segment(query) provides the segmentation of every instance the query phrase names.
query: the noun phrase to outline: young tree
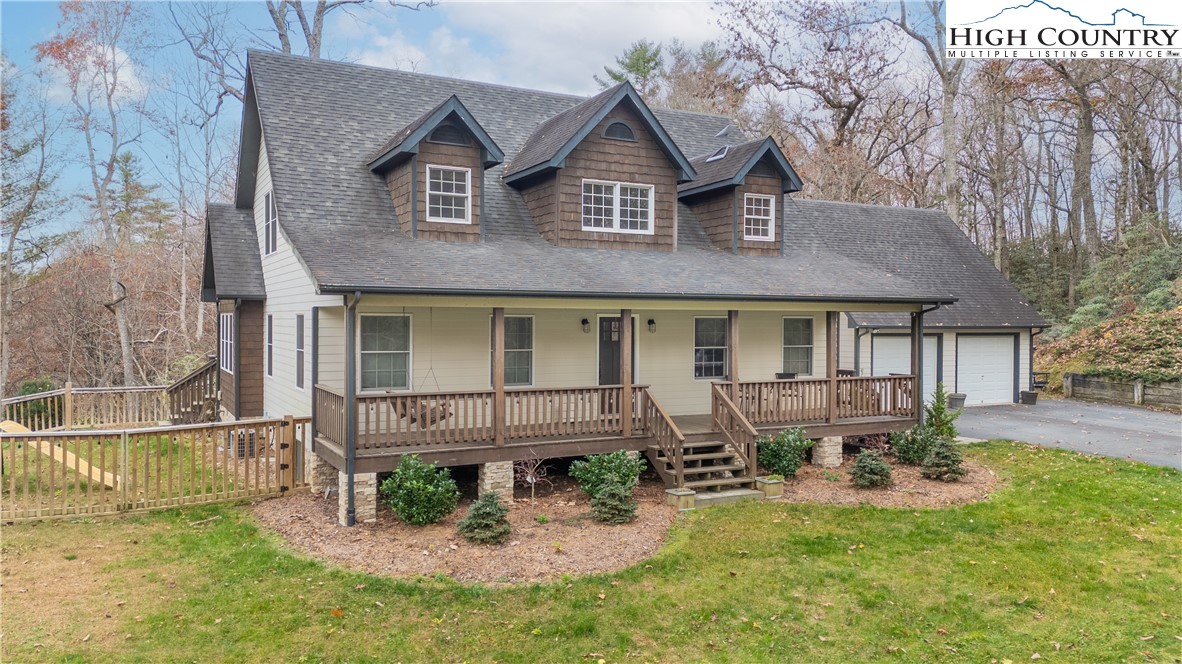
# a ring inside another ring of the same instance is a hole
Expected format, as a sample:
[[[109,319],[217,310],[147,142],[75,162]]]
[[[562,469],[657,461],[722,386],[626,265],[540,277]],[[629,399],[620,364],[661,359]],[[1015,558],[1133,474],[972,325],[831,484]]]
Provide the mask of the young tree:
[[[655,98],[660,90],[662,69],[664,64],[661,45],[645,39],[633,43],[621,56],[615,59],[618,69],[606,66],[604,68],[606,79],[595,75],[594,80],[604,89],[626,81],[631,82],[641,96],[646,99]]]

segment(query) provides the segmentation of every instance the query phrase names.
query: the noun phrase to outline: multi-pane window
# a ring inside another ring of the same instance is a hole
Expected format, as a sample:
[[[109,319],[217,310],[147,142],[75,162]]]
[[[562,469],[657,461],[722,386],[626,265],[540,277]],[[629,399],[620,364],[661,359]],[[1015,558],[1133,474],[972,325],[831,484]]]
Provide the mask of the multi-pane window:
[[[813,345],[813,318],[783,318],[783,372],[801,375],[812,375]]]
[[[775,241],[775,200],[773,196],[746,194],[744,201],[744,218],[743,235],[745,240],[764,241]]]
[[[269,314],[266,318],[266,356],[265,360],[266,364],[266,375],[269,377],[273,376],[274,339],[273,316]]]
[[[471,174],[470,169],[435,166],[427,166],[428,194],[428,221],[451,223],[470,223]]]
[[[653,186],[589,180],[584,180],[582,200],[582,226],[585,230],[645,234],[653,234]]]
[[[722,379],[727,376],[727,318],[706,318],[694,318],[694,378]]]
[[[504,369],[505,385],[510,386],[532,385],[533,348],[533,318],[529,316],[505,316],[505,364]],[[490,350],[494,343],[490,335]],[[494,329],[490,334],[496,334]]]
[[[305,355],[304,332],[304,315],[295,315],[295,386],[300,389],[304,388]]]
[[[219,367],[226,372],[232,374],[234,373],[234,313],[221,313],[219,316]]]
[[[272,192],[267,192],[264,197],[264,255],[269,255],[274,253],[277,249],[277,233],[278,221],[277,210],[274,197]]]
[[[360,360],[361,390],[389,389],[410,389],[410,315],[361,315],[360,320]]]

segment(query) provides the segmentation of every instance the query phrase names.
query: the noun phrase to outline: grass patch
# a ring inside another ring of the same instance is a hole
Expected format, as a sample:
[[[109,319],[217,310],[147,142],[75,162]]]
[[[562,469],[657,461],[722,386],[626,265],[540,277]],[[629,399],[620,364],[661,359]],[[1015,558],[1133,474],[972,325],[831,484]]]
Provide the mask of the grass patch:
[[[1036,651],[1044,661],[1172,661],[1182,654],[1182,526],[1182,473],[1129,462],[996,442],[966,448],[968,456],[997,470],[1008,482],[990,501],[940,511],[755,502],[690,513],[672,530],[667,546],[647,562],[612,575],[503,589],[462,585],[443,578],[396,580],[335,569],[290,553],[255,526],[247,509],[225,505],[171,511],[140,517],[5,528],[5,660],[168,661],[598,661],[949,661],[1029,660]],[[107,594],[63,593],[49,621],[34,592],[47,572],[84,576]],[[90,565],[77,543],[109,543],[120,555]],[[110,625],[105,637],[81,641],[95,626]],[[62,555],[77,552],[80,560],[66,564]]]

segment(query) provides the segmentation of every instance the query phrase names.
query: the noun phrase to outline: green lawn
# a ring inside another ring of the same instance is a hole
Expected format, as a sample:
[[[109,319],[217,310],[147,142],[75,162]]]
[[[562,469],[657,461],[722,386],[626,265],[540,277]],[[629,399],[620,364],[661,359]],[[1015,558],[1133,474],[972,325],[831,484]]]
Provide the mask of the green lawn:
[[[610,662],[717,661],[1029,661],[1036,652],[1044,662],[1182,661],[1182,473],[1128,462],[998,442],[968,447],[967,454],[995,469],[1006,481],[995,497],[984,503],[943,510],[902,510],[765,503],[724,507],[688,514],[655,558],[622,572],[554,584],[506,588],[461,585],[445,579],[393,580],[331,568],[291,553],[256,527],[243,507],[209,507],[137,517],[4,528],[4,661],[480,661]],[[31,579],[64,576],[82,579],[67,589],[39,591]],[[49,610],[36,593],[59,598]]]

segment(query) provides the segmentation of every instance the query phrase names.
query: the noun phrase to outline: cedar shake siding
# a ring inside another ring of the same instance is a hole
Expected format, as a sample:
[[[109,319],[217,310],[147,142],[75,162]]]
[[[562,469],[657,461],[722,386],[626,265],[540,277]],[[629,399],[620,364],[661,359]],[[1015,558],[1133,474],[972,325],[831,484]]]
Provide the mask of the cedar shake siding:
[[[480,238],[480,205],[482,190],[482,175],[484,168],[480,158],[480,148],[475,145],[463,146],[438,143],[425,140],[419,144],[419,151],[416,157],[405,161],[392,169],[384,177],[392,199],[401,229],[407,235],[421,239],[463,242],[478,242]],[[469,169],[470,187],[470,223],[431,222],[427,220],[428,212],[428,191],[427,166],[461,167]],[[417,205],[411,207],[411,186],[412,168],[417,179]],[[412,209],[417,218],[417,224],[412,224]]]
[[[783,231],[782,225],[783,213],[782,207],[786,199],[782,194],[782,182],[780,176],[768,177],[755,175],[753,171],[745,179],[743,184],[737,188],[735,201],[738,208],[736,236],[738,240],[739,253],[745,255],[761,255],[780,256]],[[743,232],[744,199],[746,194],[754,194],[771,196],[775,202],[773,225],[775,232],[774,241],[745,240]]]
[[[731,189],[718,190],[700,197],[692,202],[690,206],[712,243],[717,247],[728,251],[732,250],[735,237],[734,231],[736,222],[734,211],[735,192]]]
[[[690,202],[690,206],[711,241],[716,247],[743,255],[766,256],[777,256],[781,254],[783,209],[782,182],[778,176],[771,177],[749,174],[739,187],[723,189],[700,195]],[[744,198],[747,193],[772,196],[775,201],[775,209],[773,223],[775,230],[775,241],[744,240],[743,233]]]
[[[241,301],[236,316],[237,334],[234,340],[237,357],[234,363],[234,373],[220,372],[221,407],[236,418],[262,417],[263,411],[263,375],[264,321],[262,301]],[[234,300],[220,300],[218,304],[218,313],[234,313]]]
[[[557,200],[555,196],[557,177],[549,177],[524,189],[521,194],[532,216],[538,231],[545,240],[554,244],[558,243],[556,222],[558,215]]]
[[[553,241],[560,246],[670,251],[675,250],[677,190],[677,172],[655,140],[632,110],[617,105],[604,119],[567,157],[565,167],[558,171],[557,179],[559,195],[556,237]],[[582,226],[582,188],[584,179],[591,179],[654,186],[653,235],[585,231]],[[635,132],[636,141],[622,141],[603,137],[603,129],[614,121],[625,121]]]

